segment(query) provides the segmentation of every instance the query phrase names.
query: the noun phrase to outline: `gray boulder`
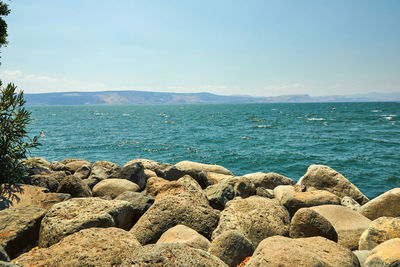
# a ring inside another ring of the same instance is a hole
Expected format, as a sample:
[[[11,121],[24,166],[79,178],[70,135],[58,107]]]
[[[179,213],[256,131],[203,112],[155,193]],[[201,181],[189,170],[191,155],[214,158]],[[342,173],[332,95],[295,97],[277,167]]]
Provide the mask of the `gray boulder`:
[[[361,207],[359,203],[350,197],[346,196],[341,199],[341,205],[349,208],[355,211],[358,211],[360,207]]]
[[[213,240],[210,247],[208,251],[210,254],[215,256],[219,258],[223,261],[229,266],[233,267],[238,265],[240,263],[247,257],[251,256],[254,251],[254,247],[250,241],[240,233],[236,231],[226,231]]]
[[[105,228],[108,227],[115,227],[122,228],[126,230],[130,229],[132,225],[133,209],[129,202],[118,200],[112,200],[110,201],[97,198],[74,198],[67,201],[56,204],[47,212],[41,223],[39,238],[39,247],[43,248],[48,247],[58,242],[64,237],[84,229],[95,227]]]
[[[225,208],[221,213],[220,219],[217,227],[212,234],[212,240],[214,240],[223,233],[230,230],[236,230],[250,240],[255,247],[264,239],[270,236],[277,235],[289,235],[290,217],[288,211],[275,200],[265,198],[257,196],[252,196],[246,199],[236,198],[228,202]]]
[[[193,248],[184,244],[174,244],[165,244],[147,245],[137,249],[132,252],[131,256],[122,263],[121,267],[131,267],[135,266],[140,267],[151,267],[155,266],[172,267],[182,267],[186,266],[207,267],[211,266],[220,267],[228,266],[218,258],[202,250]]]
[[[360,263],[360,265],[361,267],[365,267],[365,262],[370,253],[370,251],[368,250],[355,250],[357,251],[353,251],[353,252],[356,256],[358,259]]]
[[[109,178],[113,178],[126,179],[138,185],[139,186],[139,190],[143,190],[145,188],[147,180],[147,177],[144,172],[144,168],[142,164],[140,163],[132,163],[114,171],[110,174]]]
[[[140,243],[128,232],[119,228],[110,227],[108,228],[95,228],[85,229],[70,235],[62,239],[59,243],[55,244],[48,248],[41,248],[33,250],[19,256],[14,261],[25,266],[68,266],[75,267],[98,266],[118,266],[136,250],[141,247]]]
[[[91,172],[88,178],[88,179],[103,180],[109,178],[111,174],[119,170],[120,170],[120,166],[112,162],[108,161],[97,161],[92,165],[91,170]]]
[[[297,184],[302,185],[315,187],[317,189],[326,190],[340,197],[348,196],[352,198],[362,205],[368,202],[369,200],[359,189],[341,174],[333,169],[327,166],[323,165],[310,165],[305,175],[301,177]]]
[[[29,184],[34,186],[43,187],[49,189],[50,192],[56,192],[59,185],[59,181],[53,177],[48,174],[35,174],[37,175],[33,175],[29,176]]]
[[[0,246],[2,246],[10,258],[13,259],[21,253],[34,247],[37,243],[39,232],[40,223],[45,215],[46,211],[47,210],[36,207],[30,207],[10,208],[0,211]]]
[[[207,187],[204,191],[205,194],[209,202],[212,207],[219,210],[223,210],[225,207],[226,203],[230,200],[232,200],[235,196],[234,190],[232,185],[225,183],[218,183]]]
[[[165,195],[164,197],[157,199],[154,203],[137,222],[132,228],[130,232],[134,234],[140,243],[143,245],[156,242],[162,234],[170,228],[180,224],[184,225],[198,232],[207,238],[210,238],[212,232],[218,224],[219,216],[219,212],[210,207],[207,200],[204,195],[200,193],[184,191],[176,195]]]

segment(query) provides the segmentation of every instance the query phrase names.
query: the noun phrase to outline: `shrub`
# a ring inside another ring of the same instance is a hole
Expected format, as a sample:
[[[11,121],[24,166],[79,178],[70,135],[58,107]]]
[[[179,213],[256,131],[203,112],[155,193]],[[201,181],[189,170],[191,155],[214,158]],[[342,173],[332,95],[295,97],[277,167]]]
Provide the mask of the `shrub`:
[[[31,122],[30,115],[31,113],[24,108],[26,102],[23,97],[23,91],[16,92],[16,85],[9,83],[4,89],[2,86],[2,82],[0,80],[0,109],[1,113],[0,118],[0,184],[6,183],[13,184],[23,182],[27,176],[24,165],[20,161],[25,158],[31,148],[35,148],[39,146],[38,137],[30,138],[27,135],[26,126]]]

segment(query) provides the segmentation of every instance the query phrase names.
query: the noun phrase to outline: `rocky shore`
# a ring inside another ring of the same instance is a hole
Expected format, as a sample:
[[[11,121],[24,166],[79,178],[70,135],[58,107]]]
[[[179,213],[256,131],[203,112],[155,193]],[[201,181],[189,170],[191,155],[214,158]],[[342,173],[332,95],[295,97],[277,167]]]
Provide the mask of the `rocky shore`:
[[[400,188],[395,188],[371,200],[339,172],[325,165],[311,165],[297,183],[292,179],[275,173],[253,173],[238,177],[222,166],[185,161],[173,165],[145,159],[134,159],[122,166],[106,161],[89,162],[81,159],[69,159],[50,163],[41,158],[30,158],[24,162],[29,174],[29,184],[9,185],[2,183],[0,193],[0,266],[250,266],[350,266],[400,266]]]

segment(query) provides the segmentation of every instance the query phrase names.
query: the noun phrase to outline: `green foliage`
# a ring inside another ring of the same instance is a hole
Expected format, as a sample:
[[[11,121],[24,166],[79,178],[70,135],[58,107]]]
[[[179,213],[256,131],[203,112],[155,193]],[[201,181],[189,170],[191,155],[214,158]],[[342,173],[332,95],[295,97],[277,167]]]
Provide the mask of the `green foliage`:
[[[24,108],[26,102],[23,97],[23,91],[16,93],[16,86],[10,83],[6,87],[2,88],[2,83],[0,80],[0,131],[0,183],[13,183],[23,182],[26,177],[26,172],[21,160],[26,158],[26,155],[31,148],[35,148],[39,146],[38,137],[31,139],[27,137],[26,126],[31,122],[30,115],[31,113]]]
[[[7,16],[10,12],[9,8],[8,10],[8,5],[3,3],[4,2],[0,1],[0,47],[6,44],[7,44],[7,25],[5,21],[3,20],[2,16]]]

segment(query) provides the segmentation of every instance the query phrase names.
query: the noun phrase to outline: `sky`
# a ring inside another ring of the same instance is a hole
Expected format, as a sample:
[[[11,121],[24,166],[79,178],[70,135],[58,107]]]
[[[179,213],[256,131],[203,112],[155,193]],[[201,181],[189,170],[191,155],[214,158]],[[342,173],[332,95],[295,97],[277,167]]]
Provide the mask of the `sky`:
[[[309,94],[313,96],[344,95],[374,92],[388,93],[400,91],[400,1],[396,0],[181,0],[72,0],[66,1],[44,0],[2,0],[10,5],[11,13],[5,20],[8,24],[9,45],[1,48],[0,78],[3,82],[13,82],[26,93],[120,90],[132,90],[189,93],[194,92],[208,92],[224,95],[274,96],[292,94]]]

